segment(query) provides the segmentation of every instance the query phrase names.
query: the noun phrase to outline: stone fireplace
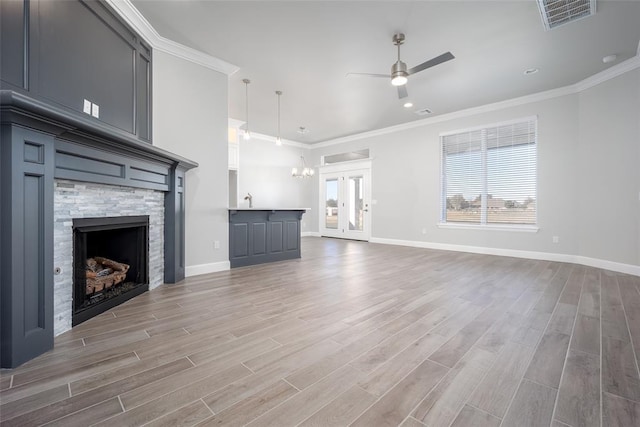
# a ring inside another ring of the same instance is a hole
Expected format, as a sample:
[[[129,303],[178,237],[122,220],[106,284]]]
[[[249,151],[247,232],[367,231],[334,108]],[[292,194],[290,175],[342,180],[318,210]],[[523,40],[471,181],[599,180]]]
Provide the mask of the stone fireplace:
[[[74,246],[83,241],[74,237],[74,230],[86,229],[86,223],[102,218],[148,217],[143,246],[149,249],[142,268],[139,259],[115,261],[120,265],[127,264],[125,281],[138,290],[152,289],[163,283],[174,283],[183,279],[185,274],[184,228],[185,208],[185,177],[187,170],[197,167],[197,163],[149,144],[100,122],[72,114],[63,109],[14,91],[0,90],[1,141],[0,146],[0,329],[1,335],[0,368],[13,368],[53,348],[53,338],[83,320],[82,316],[74,318],[74,313],[86,311],[85,296],[78,303],[73,286],[82,282],[73,274],[88,257],[104,255],[90,254],[98,244],[88,242],[83,261],[73,262]],[[94,295],[92,303],[107,295]],[[133,234],[140,238],[140,229]],[[100,250],[112,250],[103,246]]]
[[[149,286],[148,246],[149,216],[128,216],[81,218],[73,219],[73,294],[72,327],[77,325],[148,290]]]
[[[76,298],[74,288],[84,286],[74,274],[79,268],[84,272],[85,259],[92,256],[101,256],[109,258],[119,258],[120,254],[114,254],[111,248],[95,248],[96,244],[85,254],[74,254],[79,249],[81,237],[87,237],[85,231],[102,233],[111,228],[109,222],[117,222],[117,228],[132,222],[134,227],[139,221],[129,219],[143,216],[148,217],[148,248],[146,282],[148,289],[152,289],[163,283],[164,269],[164,193],[152,190],[65,180],[55,180],[54,199],[54,271],[59,273],[54,276],[54,334],[59,335],[92,315],[97,315],[96,309],[88,313],[82,307],[86,301],[84,296]],[[132,255],[126,255],[124,259],[114,259],[120,262],[131,263]],[[127,279],[139,268],[132,265]],[[123,241],[114,241],[115,246],[124,246]],[[128,237],[119,235],[114,239],[125,239]]]

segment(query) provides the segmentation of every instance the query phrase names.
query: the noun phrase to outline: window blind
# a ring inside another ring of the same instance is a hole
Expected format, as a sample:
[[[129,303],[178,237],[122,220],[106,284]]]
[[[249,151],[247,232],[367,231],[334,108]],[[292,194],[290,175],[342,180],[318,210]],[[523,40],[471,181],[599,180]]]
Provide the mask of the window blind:
[[[441,136],[442,158],[442,221],[483,224],[535,224],[537,216],[536,207],[537,186],[536,119],[530,118],[512,122],[494,125],[466,131],[455,132]]]

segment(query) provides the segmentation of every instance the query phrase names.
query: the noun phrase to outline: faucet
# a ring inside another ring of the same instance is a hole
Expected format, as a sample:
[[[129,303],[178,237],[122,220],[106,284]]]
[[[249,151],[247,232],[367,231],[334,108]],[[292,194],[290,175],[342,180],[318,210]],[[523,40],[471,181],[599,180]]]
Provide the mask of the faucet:
[[[249,208],[250,208],[254,207],[252,205],[252,195],[249,193],[246,194],[248,195],[244,197],[244,200],[248,200],[249,202]]]

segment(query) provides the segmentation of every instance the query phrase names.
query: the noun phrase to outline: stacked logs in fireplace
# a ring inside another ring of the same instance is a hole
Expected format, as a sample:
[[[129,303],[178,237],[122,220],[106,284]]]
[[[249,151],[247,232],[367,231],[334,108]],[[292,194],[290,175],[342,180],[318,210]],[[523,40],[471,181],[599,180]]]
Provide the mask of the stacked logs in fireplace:
[[[125,280],[126,274],[130,267],[129,265],[101,257],[94,257],[86,260],[86,288],[85,295],[90,296],[97,292],[101,292],[119,284]]]

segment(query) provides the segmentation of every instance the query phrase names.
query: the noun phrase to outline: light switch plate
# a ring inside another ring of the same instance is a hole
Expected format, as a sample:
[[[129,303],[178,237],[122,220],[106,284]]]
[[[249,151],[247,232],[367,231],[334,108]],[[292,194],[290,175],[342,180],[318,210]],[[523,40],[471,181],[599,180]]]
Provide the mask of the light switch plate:
[[[84,98],[83,111],[83,112],[87,114],[91,114],[92,107],[92,103],[89,100],[85,99]]]
[[[91,113],[92,116],[98,118],[99,118],[99,105],[95,104],[92,104]]]

